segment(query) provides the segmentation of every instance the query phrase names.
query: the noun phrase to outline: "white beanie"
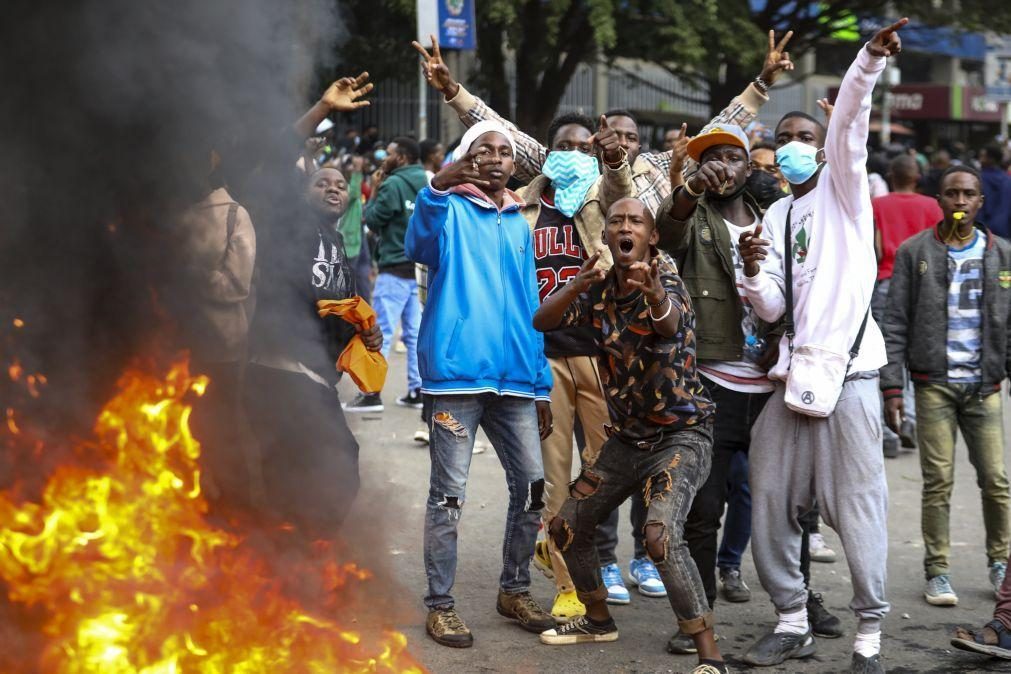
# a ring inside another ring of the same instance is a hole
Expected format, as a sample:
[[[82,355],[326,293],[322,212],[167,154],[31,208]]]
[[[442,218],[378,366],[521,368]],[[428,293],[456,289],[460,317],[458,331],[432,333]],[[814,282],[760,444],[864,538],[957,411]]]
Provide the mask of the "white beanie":
[[[498,121],[492,120],[485,120],[479,122],[467,130],[453,154],[453,161],[458,161],[468,152],[479,137],[489,132],[496,132],[501,134],[506,138],[509,143],[514,155],[516,150],[512,135],[505,125]]]

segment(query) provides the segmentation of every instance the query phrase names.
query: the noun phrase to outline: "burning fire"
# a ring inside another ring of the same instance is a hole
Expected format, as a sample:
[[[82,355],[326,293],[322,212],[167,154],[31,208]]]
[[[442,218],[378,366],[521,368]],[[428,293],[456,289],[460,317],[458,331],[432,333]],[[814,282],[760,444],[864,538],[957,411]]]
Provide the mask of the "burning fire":
[[[201,395],[208,383],[206,377],[191,377],[184,362],[173,367],[163,381],[138,371],[128,371],[119,381],[119,393],[103,408],[96,423],[93,442],[78,444],[77,453],[102,469],[62,465],[49,479],[38,503],[19,501],[12,491],[0,492],[0,573],[12,602],[44,607],[46,645],[38,663],[39,672],[69,674],[146,674],[292,672],[424,672],[406,651],[406,637],[392,630],[349,628],[353,615],[352,609],[312,612],[280,591],[281,581],[270,571],[268,562],[237,535],[211,526],[204,518],[208,506],[200,491],[199,444],[189,432],[187,395]],[[348,587],[368,581],[372,574],[352,563],[331,562],[317,572],[336,606]],[[8,431],[19,434],[13,410],[7,409]]]

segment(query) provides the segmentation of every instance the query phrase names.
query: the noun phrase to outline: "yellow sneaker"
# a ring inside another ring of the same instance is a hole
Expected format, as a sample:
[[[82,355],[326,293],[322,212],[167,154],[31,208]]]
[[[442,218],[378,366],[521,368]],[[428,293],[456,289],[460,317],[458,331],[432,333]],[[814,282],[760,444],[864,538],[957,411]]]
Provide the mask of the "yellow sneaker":
[[[585,615],[586,611],[585,607],[578,598],[575,591],[560,593],[556,595],[552,609],[551,614],[557,623],[562,624],[567,622],[576,617]]]
[[[552,566],[552,561],[549,552],[547,540],[538,540],[535,544],[535,549],[533,559],[534,566],[548,579],[554,579],[554,574]]]

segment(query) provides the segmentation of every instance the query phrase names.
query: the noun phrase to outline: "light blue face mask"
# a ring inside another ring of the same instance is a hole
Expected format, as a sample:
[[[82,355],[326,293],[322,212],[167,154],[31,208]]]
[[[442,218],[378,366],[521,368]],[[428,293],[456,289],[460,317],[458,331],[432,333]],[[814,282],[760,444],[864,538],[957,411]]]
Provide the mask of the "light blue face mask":
[[[374,151],[374,159],[379,162],[384,161],[388,155],[386,149],[379,149]]]
[[[792,141],[777,149],[775,154],[777,163],[785,179],[791,184],[796,185],[804,183],[812,177],[818,169],[820,164],[817,160],[818,148],[799,141]]]
[[[563,151],[557,150],[549,153],[543,167],[543,174],[551,180],[555,189],[554,204],[556,209],[567,217],[573,217],[582,205],[588,191],[600,174],[597,159],[593,156],[577,151]]]

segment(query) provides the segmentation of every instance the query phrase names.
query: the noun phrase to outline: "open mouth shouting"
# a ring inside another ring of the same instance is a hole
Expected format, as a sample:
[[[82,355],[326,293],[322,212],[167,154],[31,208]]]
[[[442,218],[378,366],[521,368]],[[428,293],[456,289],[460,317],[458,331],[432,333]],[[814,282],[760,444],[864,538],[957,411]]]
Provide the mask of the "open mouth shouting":
[[[618,241],[618,245],[619,249],[623,254],[628,255],[634,250],[635,244],[634,240],[628,236],[621,236]]]
[[[339,194],[335,193],[331,193],[326,195],[324,199],[325,203],[329,205],[334,207],[338,207],[342,206],[342,199]]]

